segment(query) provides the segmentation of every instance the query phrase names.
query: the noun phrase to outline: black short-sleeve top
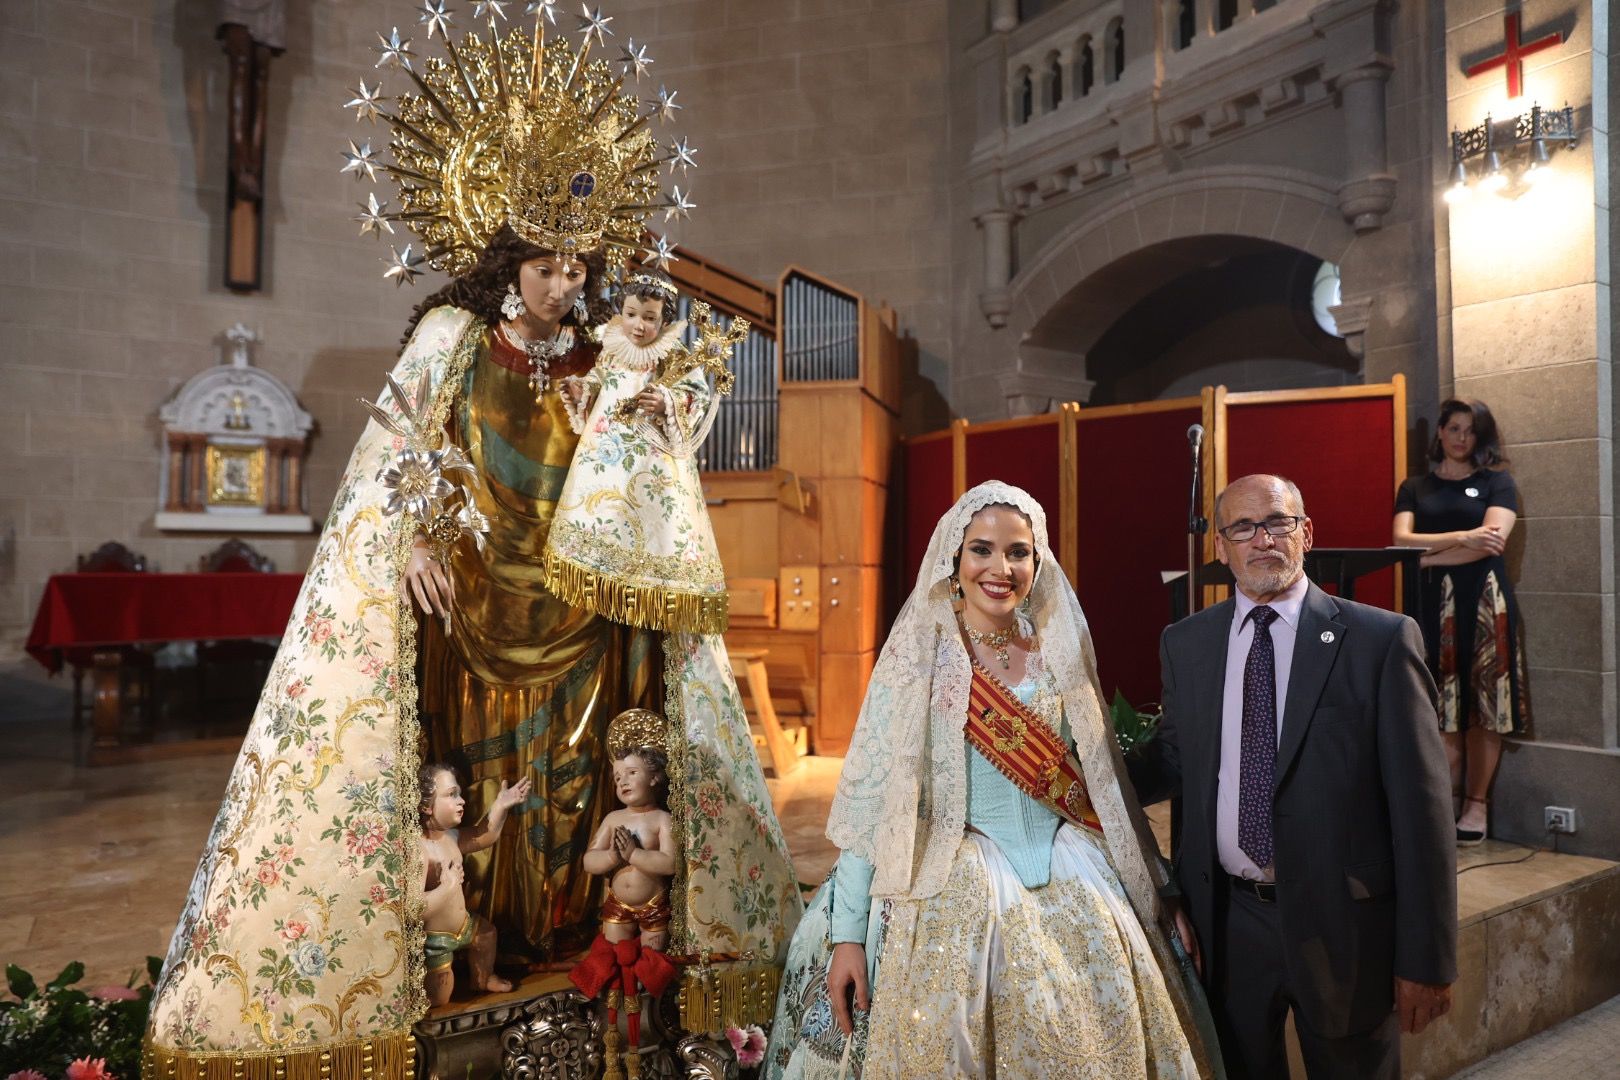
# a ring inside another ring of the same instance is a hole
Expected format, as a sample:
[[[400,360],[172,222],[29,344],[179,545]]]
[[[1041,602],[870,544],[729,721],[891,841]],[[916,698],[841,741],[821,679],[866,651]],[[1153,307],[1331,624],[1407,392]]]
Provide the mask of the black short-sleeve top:
[[[1399,488],[1393,512],[1413,512],[1414,518],[1413,532],[1438,533],[1470,530],[1482,526],[1487,508],[1502,507],[1517,513],[1519,508],[1517,488],[1508,472],[1482,468],[1463,480],[1444,479],[1433,473],[1407,479]]]

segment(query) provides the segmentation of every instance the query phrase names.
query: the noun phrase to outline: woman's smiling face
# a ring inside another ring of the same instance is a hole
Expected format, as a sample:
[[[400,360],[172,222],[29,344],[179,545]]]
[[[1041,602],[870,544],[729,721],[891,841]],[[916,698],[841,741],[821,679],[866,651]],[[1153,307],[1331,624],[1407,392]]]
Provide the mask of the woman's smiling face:
[[[958,576],[967,608],[978,615],[977,621],[999,627],[1011,624],[1017,605],[1029,594],[1036,568],[1035,545],[1030,523],[1023,513],[1012,507],[996,505],[984,508],[973,516],[966,531],[958,565]]]

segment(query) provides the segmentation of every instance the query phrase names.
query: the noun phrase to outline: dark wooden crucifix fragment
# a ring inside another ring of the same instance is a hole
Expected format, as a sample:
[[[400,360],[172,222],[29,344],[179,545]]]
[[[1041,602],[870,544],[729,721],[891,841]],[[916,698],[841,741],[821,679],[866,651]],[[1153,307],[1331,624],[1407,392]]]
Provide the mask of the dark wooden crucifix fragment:
[[[218,37],[228,58],[229,162],[227,188],[225,283],[232,290],[249,292],[261,289],[266,127],[269,102],[270,61],[285,50],[285,0],[218,0]]]

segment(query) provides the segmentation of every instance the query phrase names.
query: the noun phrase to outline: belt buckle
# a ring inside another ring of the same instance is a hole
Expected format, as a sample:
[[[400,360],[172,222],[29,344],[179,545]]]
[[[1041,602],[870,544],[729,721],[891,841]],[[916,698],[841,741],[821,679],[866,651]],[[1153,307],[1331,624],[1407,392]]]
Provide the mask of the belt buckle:
[[[1257,881],[1253,883],[1255,897],[1263,903],[1276,903],[1276,882]]]

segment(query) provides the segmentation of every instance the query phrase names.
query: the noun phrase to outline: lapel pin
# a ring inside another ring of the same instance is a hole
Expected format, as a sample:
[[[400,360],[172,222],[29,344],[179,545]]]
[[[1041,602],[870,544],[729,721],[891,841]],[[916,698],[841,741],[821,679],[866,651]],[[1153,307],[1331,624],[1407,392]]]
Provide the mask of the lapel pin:
[[[1480,489],[1476,487],[1469,487],[1465,489],[1465,493],[1468,497],[1475,498],[1479,497],[1480,493]]]
[[[1326,644],[1331,644],[1335,639],[1335,634],[1331,631],[1323,631],[1320,636],[1320,640]]]

